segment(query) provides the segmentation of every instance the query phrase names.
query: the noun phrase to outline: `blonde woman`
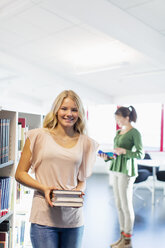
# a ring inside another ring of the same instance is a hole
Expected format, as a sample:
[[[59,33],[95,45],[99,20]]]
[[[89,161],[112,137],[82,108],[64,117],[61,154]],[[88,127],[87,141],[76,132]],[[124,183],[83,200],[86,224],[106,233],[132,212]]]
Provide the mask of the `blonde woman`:
[[[33,248],[80,248],[82,241],[84,225],[82,207],[78,208],[66,207],[53,207],[51,200],[51,193],[53,189],[76,190],[80,190],[84,193],[86,178],[90,176],[92,172],[92,167],[95,161],[96,152],[98,145],[94,140],[85,135],[85,128],[84,109],[81,101],[78,95],[74,92],[70,90],[65,90],[58,95],[54,102],[51,111],[45,116],[43,128],[34,129],[27,132],[27,137],[20,161],[15,176],[16,180],[22,184],[35,190],[34,193],[30,218],[31,226],[30,234]],[[28,173],[30,167],[35,174],[35,180]]]

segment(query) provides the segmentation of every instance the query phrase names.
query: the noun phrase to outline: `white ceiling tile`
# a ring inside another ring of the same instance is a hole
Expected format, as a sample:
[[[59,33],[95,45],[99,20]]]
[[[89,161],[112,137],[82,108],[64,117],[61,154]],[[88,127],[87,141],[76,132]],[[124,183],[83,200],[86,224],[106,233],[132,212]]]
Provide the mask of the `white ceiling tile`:
[[[31,8],[34,4],[35,5],[32,1],[27,0],[21,1],[23,0],[1,0],[0,3],[0,18],[2,19],[7,18],[11,18],[11,17],[16,15],[22,12],[27,9]]]
[[[0,48],[2,47],[6,48],[5,47],[9,49],[21,45],[25,43],[25,39],[22,37],[12,32],[2,29],[0,29]]]
[[[165,28],[165,1],[163,0],[154,0],[141,6],[129,9],[128,12],[135,16],[139,19],[144,23],[158,30],[164,30]]]
[[[73,25],[74,24],[69,23],[62,18],[58,17],[56,14],[49,11],[43,9],[37,6],[34,6],[34,7],[24,12],[19,16],[28,22],[39,28],[44,30],[48,33],[51,33],[59,31],[69,27]]]
[[[123,9],[125,9],[137,6],[144,5],[142,4],[147,3],[152,1],[154,0],[105,0],[107,1],[114,4],[115,5]]]
[[[10,70],[6,69],[2,66],[0,64],[0,80],[7,78],[8,78],[15,75],[15,74],[11,72],[11,68]]]
[[[104,40],[113,41],[114,39],[115,38],[111,37],[108,35],[102,32],[101,32],[97,29],[92,27],[87,24],[82,24],[78,26],[80,27],[79,28],[86,30],[89,34],[91,33],[92,35],[99,36],[101,39],[101,36]]]
[[[49,10],[51,12],[56,14],[56,15],[61,17],[65,20],[73,24],[76,24],[77,25],[82,23],[82,21],[75,17],[70,15],[67,13],[62,10],[64,9],[59,8],[58,5],[62,6],[61,5],[59,0],[45,0],[39,5],[44,9]],[[67,0],[66,2],[65,0],[65,5],[69,4],[70,6],[70,2]],[[73,7],[74,9],[74,6]]]
[[[165,30],[160,30],[160,33],[164,35],[165,35]]]
[[[0,24],[0,28],[9,32],[14,33],[18,35],[18,37],[23,37],[27,42],[29,41],[43,37],[47,35],[47,33],[45,30],[41,29],[26,21],[20,18],[20,16],[16,16],[10,19],[1,21]]]

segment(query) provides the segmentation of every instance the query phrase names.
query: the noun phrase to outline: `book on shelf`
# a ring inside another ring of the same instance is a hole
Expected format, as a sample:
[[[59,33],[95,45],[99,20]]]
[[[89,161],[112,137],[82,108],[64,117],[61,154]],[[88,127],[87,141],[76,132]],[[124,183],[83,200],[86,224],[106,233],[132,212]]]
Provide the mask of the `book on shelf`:
[[[22,152],[24,144],[25,144],[26,136],[26,132],[28,131],[29,127],[30,126],[26,125],[26,118],[20,117],[18,119],[18,146],[17,161],[19,162]],[[21,194],[22,194],[24,190],[24,186],[17,182],[16,183],[16,202],[19,203],[20,203],[21,198]]]
[[[9,158],[9,142],[10,126],[10,119],[0,119],[0,164],[2,164],[8,162]]]
[[[22,151],[23,149],[24,143],[25,145],[26,135],[27,130],[28,132],[29,127],[26,123],[26,118],[18,118],[18,151]]]
[[[25,139],[25,133],[26,119],[24,118],[18,118],[18,151],[22,151],[24,145]]]
[[[9,237],[8,239],[8,234],[9,233],[5,232],[0,231],[0,248],[8,248],[9,247],[8,245],[8,241]]]
[[[10,189],[11,191],[10,186],[11,178],[9,177],[0,177],[0,217],[1,217],[8,213],[10,205],[9,198],[10,200]]]
[[[82,207],[83,205],[83,197],[81,197],[82,193],[82,191],[63,190],[53,190],[52,195],[52,202],[54,206],[58,206],[75,207]]]

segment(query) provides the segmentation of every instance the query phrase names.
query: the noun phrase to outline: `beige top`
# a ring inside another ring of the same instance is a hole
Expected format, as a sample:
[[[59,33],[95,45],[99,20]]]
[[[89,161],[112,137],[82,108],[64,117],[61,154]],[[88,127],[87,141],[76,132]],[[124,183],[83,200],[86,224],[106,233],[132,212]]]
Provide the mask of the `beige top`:
[[[92,174],[92,168],[95,162],[96,156],[96,151],[98,147],[97,142],[85,135],[80,135],[78,140],[75,146],[71,148],[65,148],[58,144],[56,142],[50,133],[46,129],[42,128],[37,128],[39,129],[34,129],[27,132],[27,137],[30,141],[30,147],[32,155],[31,160],[32,170],[35,174],[36,180],[44,184],[49,186],[53,186],[58,189],[72,190],[76,188],[78,180],[83,181]],[[68,227],[78,227],[83,225],[83,214],[82,207],[78,208],[64,207],[50,207],[41,193],[35,190],[32,205],[31,213],[30,218],[30,222],[35,223],[42,225],[67,228]]]

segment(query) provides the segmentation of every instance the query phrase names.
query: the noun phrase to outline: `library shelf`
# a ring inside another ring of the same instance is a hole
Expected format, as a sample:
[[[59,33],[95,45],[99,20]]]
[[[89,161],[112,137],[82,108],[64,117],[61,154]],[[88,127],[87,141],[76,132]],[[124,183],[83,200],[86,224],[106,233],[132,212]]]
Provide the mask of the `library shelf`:
[[[6,214],[2,217],[0,219],[0,224],[6,220],[7,220],[13,216],[13,211],[10,211],[10,212]]]
[[[8,162],[1,164],[0,165],[0,169],[6,167],[13,165],[14,165],[14,161],[13,160],[9,160]]]

